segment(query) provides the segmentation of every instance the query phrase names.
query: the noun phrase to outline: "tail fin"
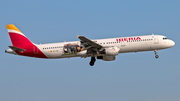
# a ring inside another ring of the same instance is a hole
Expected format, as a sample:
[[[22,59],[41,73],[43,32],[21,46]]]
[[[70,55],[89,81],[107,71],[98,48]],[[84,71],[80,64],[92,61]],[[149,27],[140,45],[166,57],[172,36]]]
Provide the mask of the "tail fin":
[[[21,32],[18,28],[17,29],[15,25],[11,24],[7,25],[6,25],[10,38],[13,45],[13,46],[17,47],[22,48],[26,46],[33,45],[33,43]]]

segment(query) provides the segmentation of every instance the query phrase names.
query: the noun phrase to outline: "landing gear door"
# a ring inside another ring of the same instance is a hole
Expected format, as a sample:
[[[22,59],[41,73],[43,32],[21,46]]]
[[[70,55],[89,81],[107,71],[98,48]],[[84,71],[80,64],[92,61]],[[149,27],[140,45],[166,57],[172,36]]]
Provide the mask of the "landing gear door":
[[[154,44],[158,44],[159,43],[158,36],[154,35],[156,36],[152,36],[154,37]]]

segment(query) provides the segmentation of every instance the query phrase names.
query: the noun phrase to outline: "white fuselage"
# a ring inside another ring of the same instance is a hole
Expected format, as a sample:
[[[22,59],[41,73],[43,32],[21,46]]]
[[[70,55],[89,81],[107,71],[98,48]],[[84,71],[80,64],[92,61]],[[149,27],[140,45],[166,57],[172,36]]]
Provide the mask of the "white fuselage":
[[[144,51],[148,51],[164,49],[172,47],[175,44],[174,41],[171,40],[166,38],[165,36],[159,35],[148,35],[144,36],[140,36],[126,37],[115,38],[91,40],[93,41],[100,45],[101,45],[104,47],[116,47],[120,48],[119,53],[134,52]],[[74,52],[72,50],[64,49],[64,46],[68,44],[75,44],[79,45],[82,43],[79,41],[73,41],[71,42],[65,42],[57,43],[45,44],[35,45],[47,56],[45,57],[52,58],[61,58],[78,57],[88,57],[91,55],[86,54],[87,50],[85,50],[81,51],[76,54],[73,54]],[[70,54],[67,55],[64,53],[68,51],[72,51],[72,54]],[[102,54],[96,54],[96,56],[102,56]],[[34,50],[35,54],[37,52],[38,54],[38,51]],[[140,39],[137,39],[138,38]]]
[[[135,52],[146,51],[150,51],[154,50],[155,54],[155,58],[156,58],[160,57],[157,55],[157,50],[169,48],[175,45],[175,42],[162,35],[153,35],[155,34],[142,36],[123,37],[104,39],[99,39],[91,40],[83,36],[80,36],[76,35],[76,37],[80,39],[80,41],[64,42],[59,43],[43,44],[35,44],[28,39],[15,25],[11,24],[7,25],[6,25],[12,44],[12,46],[8,46],[10,49],[5,50],[6,53],[14,54],[24,56],[40,58],[52,59],[59,58],[81,57],[91,57],[90,66],[93,66],[96,60],[96,59],[100,59],[104,61],[111,61],[115,60],[116,55],[120,53]]]

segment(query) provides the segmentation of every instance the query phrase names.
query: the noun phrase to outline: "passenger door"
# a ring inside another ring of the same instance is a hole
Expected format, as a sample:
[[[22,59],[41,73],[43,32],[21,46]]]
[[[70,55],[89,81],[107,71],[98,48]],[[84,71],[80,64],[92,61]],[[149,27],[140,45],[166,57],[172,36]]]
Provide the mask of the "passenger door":
[[[125,42],[123,41],[121,41],[121,47],[124,47],[125,46]]]
[[[38,54],[38,48],[35,46],[33,46],[34,54]]]
[[[158,44],[159,43],[158,36],[155,35],[154,38],[154,44]]]

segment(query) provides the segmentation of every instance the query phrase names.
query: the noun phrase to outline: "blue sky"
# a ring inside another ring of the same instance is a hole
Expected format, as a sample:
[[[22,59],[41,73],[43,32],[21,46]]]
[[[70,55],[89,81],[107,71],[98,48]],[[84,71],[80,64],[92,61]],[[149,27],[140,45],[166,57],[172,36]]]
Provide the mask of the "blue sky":
[[[180,61],[179,45],[180,29],[180,5],[180,1],[176,0],[135,0],[70,0],[50,0],[31,0],[27,1],[23,0],[3,0],[0,4],[0,17],[1,21],[0,26],[1,39],[0,64],[0,100],[3,101],[179,101],[180,99]],[[58,59],[54,59],[50,60],[33,58],[18,56],[4,53],[4,50],[8,48],[11,44],[5,24],[15,24],[33,43],[48,43],[68,41],[79,41],[74,34],[83,35],[91,39],[95,39],[119,37],[155,34],[164,35],[176,42],[174,47],[167,49],[158,51],[159,59],[155,59],[154,51],[147,52],[118,54],[115,61],[107,62],[99,60],[96,61],[95,66],[91,67],[89,65],[90,58],[80,59],[82,58]]]

